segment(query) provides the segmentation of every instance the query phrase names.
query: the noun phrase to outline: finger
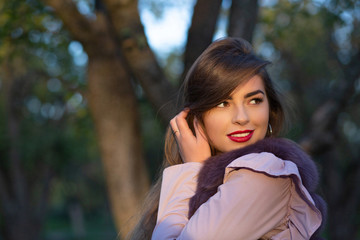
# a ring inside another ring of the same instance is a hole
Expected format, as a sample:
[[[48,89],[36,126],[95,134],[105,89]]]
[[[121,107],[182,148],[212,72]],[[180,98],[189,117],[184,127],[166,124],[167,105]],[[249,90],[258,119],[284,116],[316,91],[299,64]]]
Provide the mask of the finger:
[[[180,112],[175,119],[176,121],[177,126],[182,136],[190,135],[193,136],[192,132],[190,128],[186,119],[186,118],[188,115],[189,110],[185,110],[181,112]]]
[[[178,133],[179,134],[180,134],[177,124],[175,118],[176,120],[176,117],[174,118],[170,121],[170,125],[173,133],[176,137]]]
[[[187,116],[190,110],[190,109],[187,108],[183,110],[176,116],[178,117],[186,119]]]

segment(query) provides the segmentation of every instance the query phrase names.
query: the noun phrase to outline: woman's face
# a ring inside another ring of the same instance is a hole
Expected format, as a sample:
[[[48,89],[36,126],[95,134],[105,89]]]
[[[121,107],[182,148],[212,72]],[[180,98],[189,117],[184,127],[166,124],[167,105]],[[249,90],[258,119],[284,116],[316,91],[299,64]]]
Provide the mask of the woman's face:
[[[206,112],[203,117],[204,126],[211,145],[221,152],[225,152],[244,147],[254,143],[264,138],[267,131],[269,119],[269,105],[264,86],[263,81],[257,74],[248,81],[238,86],[224,102]]]

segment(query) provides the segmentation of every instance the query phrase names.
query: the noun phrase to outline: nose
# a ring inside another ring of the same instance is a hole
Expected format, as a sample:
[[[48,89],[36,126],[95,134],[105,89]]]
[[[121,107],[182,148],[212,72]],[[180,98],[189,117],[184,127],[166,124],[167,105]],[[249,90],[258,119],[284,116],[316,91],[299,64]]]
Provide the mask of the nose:
[[[233,115],[233,119],[232,121],[234,124],[245,125],[249,122],[249,116],[247,111],[245,107],[246,106],[240,105],[235,107],[234,106]]]

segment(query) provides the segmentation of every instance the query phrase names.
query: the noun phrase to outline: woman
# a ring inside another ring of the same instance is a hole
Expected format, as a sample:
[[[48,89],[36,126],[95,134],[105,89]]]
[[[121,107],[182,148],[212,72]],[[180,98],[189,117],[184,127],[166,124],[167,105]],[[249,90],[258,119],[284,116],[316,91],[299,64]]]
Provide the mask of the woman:
[[[316,239],[316,231],[320,228],[325,210],[323,200],[313,193],[317,184],[317,173],[315,165],[302,150],[289,140],[275,138],[280,132],[285,120],[285,115],[281,102],[265,69],[268,62],[257,58],[252,52],[250,44],[241,39],[227,38],[214,42],[204,51],[193,65],[185,79],[184,96],[184,110],[171,120],[165,143],[165,160],[163,176],[155,186],[152,194],[155,198],[149,200],[148,209],[138,227],[134,232],[133,239],[147,239],[152,233],[152,239],[309,239]],[[161,186],[160,200],[157,198]]]

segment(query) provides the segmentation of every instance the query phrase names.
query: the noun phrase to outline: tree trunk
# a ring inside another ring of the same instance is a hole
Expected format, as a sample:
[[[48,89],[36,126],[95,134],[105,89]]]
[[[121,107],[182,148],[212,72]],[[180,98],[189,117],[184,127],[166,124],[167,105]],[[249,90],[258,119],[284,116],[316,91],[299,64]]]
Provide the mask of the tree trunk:
[[[222,0],[215,0],[211,1],[205,0],[198,0],[194,8],[191,25],[188,31],[187,43],[184,55],[184,68],[182,76],[179,82],[182,82],[187,73],[191,66],[198,57],[208,46],[212,42],[217,22],[221,7]]]
[[[131,218],[137,211],[149,187],[148,176],[145,163],[142,157],[141,131],[139,121],[137,102],[132,85],[131,80],[122,58],[116,42],[112,37],[111,29],[105,16],[99,13],[98,16],[95,34],[93,37],[97,41],[84,42],[85,48],[89,55],[88,72],[88,84],[89,89],[87,97],[96,128],[98,140],[105,172],[110,202],[116,226],[120,232],[120,236],[125,236],[132,227],[133,223]]]
[[[70,0],[43,0],[48,4],[53,7],[75,39],[81,42],[89,57],[88,68],[88,92],[87,96],[89,107],[93,117],[106,178],[109,197],[115,224],[121,236],[125,236],[133,224],[131,218],[137,211],[149,187],[149,182],[145,164],[142,157],[141,133],[136,99],[129,74],[128,64],[124,62],[122,53],[107,15],[101,12],[96,12],[96,20],[89,20],[78,12],[74,3]],[[141,56],[137,60],[141,62]]]
[[[258,6],[258,0],[232,0],[232,4],[230,9],[229,24],[228,31],[228,35],[234,37],[241,37],[250,42],[251,44],[254,30],[257,23],[258,11],[259,7]]]
[[[140,135],[139,120],[136,103],[136,99],[127,75],[121,63],[117,57],[108,57],[107,59],[90,56],[88,75],[89,83],[89,93],[87,98],[95,122],[102,159],[104,165],[109,195],[116,226],[122,234],[126,234],[132,225],[130,219],[141,205],[141,202],[149,186],[148,177],[142,157],[142,147],[140,143]]]

